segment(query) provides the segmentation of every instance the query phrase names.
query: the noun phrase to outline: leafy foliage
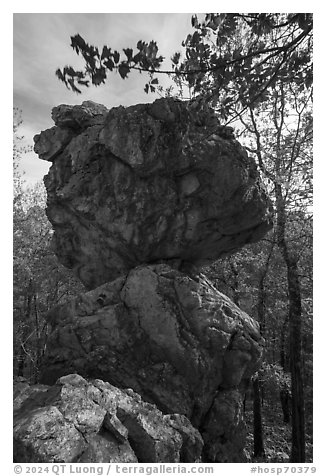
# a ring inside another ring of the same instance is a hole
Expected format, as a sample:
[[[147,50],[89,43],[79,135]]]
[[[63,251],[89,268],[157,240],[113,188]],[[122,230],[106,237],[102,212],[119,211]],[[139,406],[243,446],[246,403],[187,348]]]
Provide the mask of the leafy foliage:
[[[13,218],[13,271],[14,285],[13,289],[14,315],[14,374],[26,377],[32,382],[37,382],[40,362],[46,343],[48,332],[48,328],[45,318],[47,311],[55,305],[67,299],[71,293],[81,291],[81,286],[72,276],[69,271],[59,265],[55,256],[51,249],[52,228],[45,214],[46,196],[44,186],[40,183],[30,188],[26,187],[18,169],[19,161],[23,153],[31,149],[21,146],[22,137],[18,135],[18,130],[22,120],[20,111],[15,111],[14,116],[14,195]]]
[[[127,79],[131,70],[146,71],[153,74],[160,66],[164,59],[162,56],[158,55],[158,48],[155,41],[145,42],[140,40],[137,44],[137,50],[135,54],[132,48],[123,48],[123,54],[104,45],[101,53],[97,47],[87,44],[81,36],[78,34],[71,37],[71,46],[79,56],[81,53],[85,62],[85,71],[76,71],[70,66],[66,66],[62,69],[57,69],[56,74],[59,80],[63,81],[68,88],[77,93],[82,93],[76,84],[88,87],[91,81],[93,85],[98,86],[105,83],[108,73],[114,71],[118,73],[122,79]],[[158,84],[157,78],[153,78],[145,87],[145,91],[155,91],[154,85]]]
[[[192,18],[192,27],[195,31],[189,34],[182,44],[184,53],[176,52],[171,59],[171,69],[165,70],[161,69],[164,57],[158,54],[158,47],[155,41],[148,42],[138,41],[135,55],[133,47],[123,48],[123,55],[107,46],[103,46],[101,54],[98,48],[88,44],[79,34],[71,37],[71,45],[77,54],[81,54],[85,61],[85,70],[76,72],[70,65],[56,71],[59,79],[75,92],[81,93],[76,84],[88,86],[90,82],[96,86],[105,83],[108,74],[116,71],[124,80],[134,70],[149,73],[150,80],[145,86],[145,93],[163,90],[156,75],[163,74],[171,76],[179,88],[179,94],[182,98],[185,85],[192,96],[200,95],[213,104],[218,106],[218,111],[222,119],[228,119],[232,110],[240,114],[249,107],[262,103],[270,90],[279,80],[287,84],[295,84],[301,91],[312,87],[312,14],[306,13],[287,14],[257,13],[233,13],[225,14],[209,13],[201,23],[195,14]]]
[[[291,385],[291,377],[289,373],[284,371],[284,369],[279,364],[275,363],[271,363],[263,362],[262,366],[258,372],[259,374],[259,378],[263,385],[264,389],[268,389],[271,394],[275,393],[279,393],[282,389],[287,388],[290,393]]]

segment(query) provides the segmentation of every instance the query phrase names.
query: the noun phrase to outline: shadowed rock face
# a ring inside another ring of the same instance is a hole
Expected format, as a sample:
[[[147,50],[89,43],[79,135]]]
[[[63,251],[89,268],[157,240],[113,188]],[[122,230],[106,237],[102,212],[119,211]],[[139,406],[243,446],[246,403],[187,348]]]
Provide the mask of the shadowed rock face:
[[[79,106],[59,106],[53,110],[54,127],[35,137],[35,151],[41,159],[54,162],[45,180],[48,195],[47,214],[54,228],[54,249],[61,263],[72,269],[88,289],[92,289],[123,274],[139,264],[177,258],[192,263],[203,264],[238,249],[246,243],[259,240],[271,226],[271,212],[270,203],[261,185],[254,162],[234,138],[230,129],[219,126],[211,110],[191,111],[192,104],[173,100],[161,99],[151,104],[114,108],[109,111],[103,106],[88,101]]]
[[[47,384],[53,384],[57,378],[68,373],[78,373],[84,376],[106,380],[119,387],[131,387],[147,401],[154,403],[162,412],[183,414],[201,431],[205,444],[204,449],[205,461],[220,462],[232,462],[241,461],[245,437],[244,425],[242,419],[242,393],[252,373],[259,367],[263,346],[258,324],[222,294],[203,276],[192,278],[165,264],[137,267],[126,275],[78,297],[68,303],[53,309],[48,318],[53,330],[48,341],[41,381]]]

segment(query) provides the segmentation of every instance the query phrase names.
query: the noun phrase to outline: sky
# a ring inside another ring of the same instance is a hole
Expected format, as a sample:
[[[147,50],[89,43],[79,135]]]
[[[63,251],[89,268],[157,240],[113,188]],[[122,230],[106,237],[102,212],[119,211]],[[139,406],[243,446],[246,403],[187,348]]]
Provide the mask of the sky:
[[[105,44],[116,50],[128,47],[136,48],[137,40],[149,41],[153,39],[158,43],[159,53],[165,57],[167,67],[171,64],[169,60],[173,53],[181,49],[181,43],[191,30],[191,13],[14,13],[13,18],[13,104],[22,111],[22,124],[18,132],[24,136],[25,145],[33,145],[33,137],[41,131],[54,126],[51,116],[52,108],[60,104],[80,104],[87,99],[103,104],[109,108],[120,105],[127,106],[139,103],[151,102],[158,98],[158,94],[146,94],[143,89],[146,82],[146,75],[133,72],[129,79],[123,80],[117,75],[111,75],[107,83],[98,87],[83,88],[83,92],[80,96],[67,89],[64,83],[60,82],[55,75],[56,68],[70,65],[76,68],[83,67],[83,61],[70,46],[70,37],[78,33],[89,43],[101,48]],[[27,184],[33,184],[42,179],[51,164],[38,158],[35,152],[22,155],[20,166]]]

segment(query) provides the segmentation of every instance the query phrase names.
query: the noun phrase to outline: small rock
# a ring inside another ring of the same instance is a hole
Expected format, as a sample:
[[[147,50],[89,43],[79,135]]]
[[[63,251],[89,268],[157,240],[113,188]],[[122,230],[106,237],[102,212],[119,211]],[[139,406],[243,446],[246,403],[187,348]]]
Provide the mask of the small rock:
[[[110,414],[110,412],[107,412],[103,421],[103,426],[111,432],[115,437],[118,441],[122,443],[128,439],[128,431],[126,427],[120,421],[115,414]]]

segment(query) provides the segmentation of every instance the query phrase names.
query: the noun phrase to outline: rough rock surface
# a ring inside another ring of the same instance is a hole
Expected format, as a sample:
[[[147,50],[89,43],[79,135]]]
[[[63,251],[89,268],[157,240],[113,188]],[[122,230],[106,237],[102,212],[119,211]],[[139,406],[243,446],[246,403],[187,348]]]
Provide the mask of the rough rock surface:
[[[124,276],[77,297],[69,302],[53,309],[47,317],[53,329],[48,342],[41,381],[51,385],[59,377],[67,373],[79,373],[86,377],[103,379],[119,387],[130,387],[165,413],[177,413],[186,416],[201,433],[205,442],[204,461],[223,462],[241,462],[245,436],[242,415],[242,394],[252,373],[258,368],[262,354],[263,340],[260,335],[258,324],[221,293],[202,275],[193,278],[165,264],[139,266]]]
[[[35,151],[41,159],[54,162],[45,180],[48,195],[47,214],[54,228],[54,249],[61,263],[72,269],[89,290],[121,275],[140,264],[176,258],[188,262],[201,264],[238,249],[245,244],[260,239],[271,226],[271,212],[270,203],[262,187],[254,162],[234,138],[230,129],[219,126],[211,110],[199,109],[196,103],[181,102],[170,98],[158,100],[151,104],[114,108],[108,111],[105,107],[88,101],[79,106],[62,105],[53,109],[52,116],[56,126],[35,136]]]
[[[80,106],[61,105],[52,110],[55,126],[35,137],[35,151],[41,159],[53,162],[45,181],[47,192],[47,214],[54,228],[54,249],[61,263],[72,269],[89,291],[54,309],[48,315],[51,330],[41,372],[41,384],[31,387],[22,381],[15,386],[15,460],[21,462],[244,462],[245,430],[242,412],[243,393],[253,372],[259,367],[264,343],[257,323],[221,293],[198,271],[198,267],[260,239],[271,226],[272,207],[260,181],[254,162],[233,136],[232,128],[220,126],[213,111],[197,102],[183,102],[169,98],[125,108],[120,107],[109,110],[88,100]]]
[[[14,386],[14,461],[28,463],[107,462],[126,463],[149,462],[153,463],[162,462],[200,462],[203,441],[198,431],[192,427],[189,421],[183,415],[163,415],[155,406],[142,401],[141,397],[130,389],[123,391],[101,380],[88,381],[76,374],[70,374],[59,379],[54,386],[30,386],[26,383],[19,383]]]

